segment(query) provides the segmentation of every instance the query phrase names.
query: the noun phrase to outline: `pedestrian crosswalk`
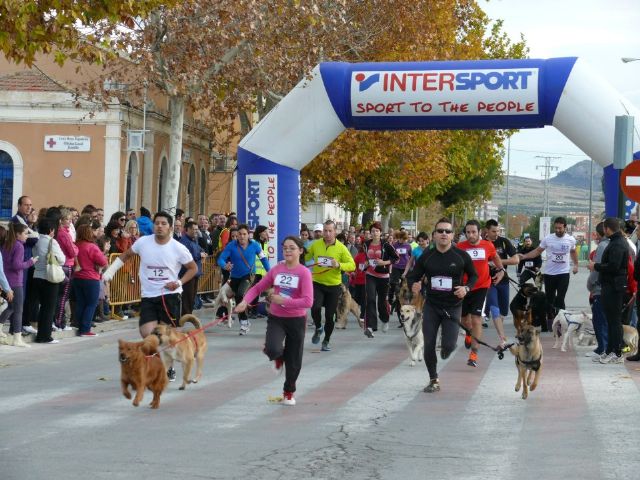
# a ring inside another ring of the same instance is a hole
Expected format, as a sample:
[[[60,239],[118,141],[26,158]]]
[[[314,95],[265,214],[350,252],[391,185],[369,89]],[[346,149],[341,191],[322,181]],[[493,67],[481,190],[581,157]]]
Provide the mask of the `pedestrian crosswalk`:
[[[218,326],[207,332],[209,346],[202,380],[179,392],[179,382],[168,384],[158,411],[147,408],[152,393],[146,392],[143,406],[135,408],[120,393],[116,338],[135,339],[136,331],[109,332],[93,340],[67,339],[57,346],[37,345],[28,351],[1,353],[4,368],[0,369],[0,410],[3,414],[2,430],[8,434],[0,447],[0,459],[22,459],[24,463],[12,462],[1,478],[26,478],[27,472],[45,472],[52,478],[86,478],[84,467],[49,454],[29,456],[29,452],[84,451],[101,471],[95,478],[128,478],[149,472],[158,478],[175,478],[170,472],[190,473],[208,478],[311,478],[428,478],[615,478],[636,478],[640,459],[640,450],[632,439],[640,438],[640,364],[600,365],[583,356],[588,347],[564,353],[551,348],[553,340],[543,334],[544,364],[540,385],[525,402],[514,390],[517,372],[509,352],[502,361],[488,349],[479,350],[479,368],[468,367],[461,337],[456,352],[445,361],[438,360],[442,391],[431,395],[422,391],[429,378],[423,363],[411,368],[402,330],[393,328],[369,340],[356,327],[334,332],[331,352],[321,352],[307,334],[302,372],[297,387],[295,408],[269,403],[268,397],[281,394],[284,377],[275,375],[263,353],[264,321],[254,321],[250,335],[239,337],[236,332]]]

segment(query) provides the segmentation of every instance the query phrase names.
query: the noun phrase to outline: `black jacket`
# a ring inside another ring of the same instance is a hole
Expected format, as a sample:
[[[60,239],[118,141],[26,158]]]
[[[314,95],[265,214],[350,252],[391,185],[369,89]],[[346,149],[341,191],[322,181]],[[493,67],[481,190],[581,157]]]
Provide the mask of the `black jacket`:
[[[603,288],[607,287],[615,289],[617,291],[625,291],[627,286],[627,270],[629,251],[629,246],[627,241],[621,232],[617,232],[609,237],[610,242],[604,251],[600,263],[595,264],[594,269],[599,272],[599,281]]]
[[[390,260],[392,264],[397,262],[399,260],[399,256],[394,247],[390,243],[386,242],[382,242],[382,256],[381,260],[385,261]],[[375,272],[380,273],[389,273],[390,269],[390,265],[386,265],[382,266],[376,266],[374,269]],[[365,242],[365,254],[369,260],[368,253],[369,247],[371,243],[371,239]]]

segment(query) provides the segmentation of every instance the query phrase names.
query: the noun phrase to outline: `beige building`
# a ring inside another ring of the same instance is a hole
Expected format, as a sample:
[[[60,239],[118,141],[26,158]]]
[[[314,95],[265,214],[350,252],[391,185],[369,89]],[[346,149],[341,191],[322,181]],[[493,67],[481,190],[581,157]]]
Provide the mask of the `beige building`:
[[[144,206],[153,212],[175,206],[162,204],[162,192],[165,187],[169,147],[170,121],[167,98],[157,93],[148,96],[146,115],[143,116],[142,101],[138,107],[114,100],[103,110],[95,103],[74,95],[72,85],[78,85],[91,74],[91,67],[78,74],[74,63],[59,67],[47,58],[38,60],[32,69],[9,63],[0,57],[0,219],[6,219],[15,213],[18,199],[21,195],[30,195],[35,208],[61,204],[81,208],[88,203],[104,208],[106,219],[115,211]],[[230,158],[215,151],[211,133],[196,124],[188,112],[185,119],[179,201],[177,206],[193,216],[202,213],[224,212],[232,209],[232,174],[236,158]],[[142,141],[143,124],[146,132]]]

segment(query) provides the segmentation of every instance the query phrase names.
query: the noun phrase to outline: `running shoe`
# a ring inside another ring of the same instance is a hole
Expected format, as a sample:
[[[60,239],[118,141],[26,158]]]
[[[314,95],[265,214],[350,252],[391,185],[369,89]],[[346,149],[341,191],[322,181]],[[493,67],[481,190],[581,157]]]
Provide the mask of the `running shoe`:
[[[615,353],[611,352],[611,353],[605,356],[604,358],[600,358],[600,363],[605,364],[623,363],[624,361],[624,357],[616,355]]]
[[[389,328],[389,326],[388,322],[383,322],[382,325],[381,329],[383,333],[387,333]]]
[[[331,348],[328,341],[324,341],[322,342],[321,351],[327,351],[325,352],[331,351]]]
[[[81,337],[97,337],[98,335],[97,333],[93,332],[89,331],[91,332],[88,332],[80,334]]]
[[[33,327],[31,325],[27,325],[22,328],[23,332],[25,332],[29,334],[37,334],[37,330]]]
[[[320,338],[324,330],[324,329],[321,325],[321,327],[315,329],[315,331],[312,337],[312,344],[317,344],[320,342]]]
[[[431,380],[429,384],[422,390],[427,393],[432,393],[440,391],[440,384],[438,379],[433,379],[435,380]]]
[[[283,372],[283,368],[284,362],[281,356],[280,358],[275,359],[272,363],[272,367],[275,373],[279,375]]]
[[[592,362],[597,363],[604,363],[600,360],[603,360],[609,355],[604,352],[600,354],[593,357],[592,358]]]
[[[170,382],[174,382],[176,379],[176,373],[174,369],[172,368],[171,368],[167,371],[167,375]]]
[[[369,338],[374,338],[373,330],[369,327],[364,330],[365,337],[366,335]]]
[[[466,334],[465,335],[464,344],[466,349],[470,349],[472,344],[472,336],[468,333]]]
[[[473,351],[472,351],[469,356],[469,358],[467,364],[468,365],[473,367],[477,367],[477,353]]]
[[[283,405],[294,406],[296,403],[295,396],[294,398],[294,393],[292,392],[283,391],[283,398],[282,403]]]

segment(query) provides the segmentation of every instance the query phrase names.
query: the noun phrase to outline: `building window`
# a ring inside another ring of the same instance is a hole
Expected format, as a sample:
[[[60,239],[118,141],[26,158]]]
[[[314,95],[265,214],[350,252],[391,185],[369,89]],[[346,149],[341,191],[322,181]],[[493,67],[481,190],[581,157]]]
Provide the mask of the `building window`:
[[[137,165],[137,158],[136,154],[132,152],[129,158],[129,161],[126,179],[126,194],[125,198],[126,210],[136,207],[138,175],[137,174],[138,170]]]
[[[199,203],[200,213],[204,213],[202,214],[208,215],[207,207],[206,202],[206,174],[205,169],[201,169],[200,188],[200,205]]]
[[[195,204],[195,169],[193,165],[190,166],[189,173],[187,189],[187,199],[188,211],[190,216],[194,216]]]
[[[157,204],[158,206],[157,211],[163,211],[164,205],[163,203],[166,186],[167,164],[167,160],[164,156],[161,161],[161,165],[159,177],[158,188],[158,199]]]
[[[12,215],[12,210],[14,175],[13,161],[10,155],[4,151],[0,150],[0,218],[5,220],[10,218]]]

